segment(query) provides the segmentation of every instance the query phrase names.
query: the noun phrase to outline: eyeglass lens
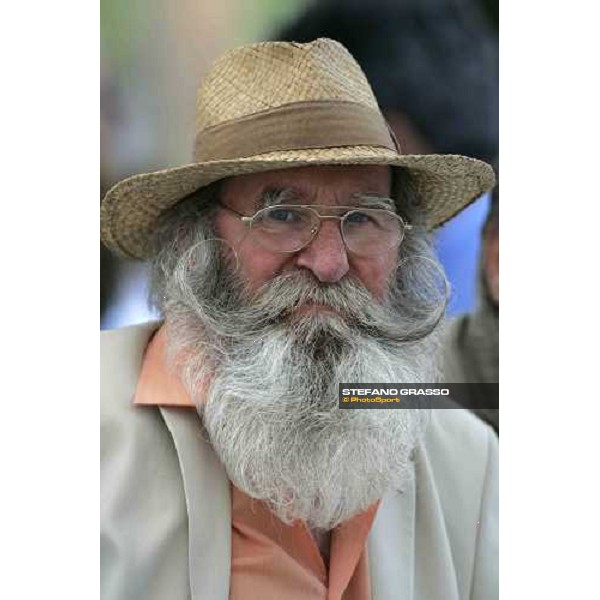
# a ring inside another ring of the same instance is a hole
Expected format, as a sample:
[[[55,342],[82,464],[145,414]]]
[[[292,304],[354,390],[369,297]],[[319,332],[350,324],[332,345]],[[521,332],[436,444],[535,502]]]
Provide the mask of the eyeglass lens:
[[[298,251],[310,242],[319,228],[321,218],[315,210],[307,207],[275,206],[260,210],[252,223],[252,230],[258,242],[268,250],[276,252],[291,252]],[[386,210],[365,208],[348,212],[343,218],[341,228],[342,236],[347,247],[351,252],[363,256],[378,255],[398,246],[401,241],[403,233],[402,222],[392,213]]]

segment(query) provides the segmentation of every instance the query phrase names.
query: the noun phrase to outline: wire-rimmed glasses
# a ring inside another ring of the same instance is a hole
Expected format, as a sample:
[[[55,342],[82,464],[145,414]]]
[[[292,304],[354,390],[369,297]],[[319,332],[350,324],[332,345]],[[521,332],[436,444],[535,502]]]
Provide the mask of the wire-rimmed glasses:
[[[342,239],[347,249],[354,254],[365,257],[376,256],[398,248],[402,241],[406,230],[412,228],[401,217],[391,210],[379,208],[366,208],[342,206],[278,204],[261,209],[252,216],[246,216],[227,206],[223,207],[235,214],[248,226],[253,237],[265,250],[278,253],[296,253],[311,243],[318,234],[323,220],[339,220]],[[322,214],[338,212],[343,214]]]

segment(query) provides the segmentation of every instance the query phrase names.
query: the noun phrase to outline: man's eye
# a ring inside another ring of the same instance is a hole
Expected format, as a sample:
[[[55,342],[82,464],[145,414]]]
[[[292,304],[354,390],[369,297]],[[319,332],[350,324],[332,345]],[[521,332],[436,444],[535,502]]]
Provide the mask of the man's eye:
[[[352,212],[347,217],[347,222],[351,224],[366,224],[371,222],[371,217],[367,214],[359,212]]]
[[[275,221],[283,223],[296,223],[301,221],[301,217],[296,211],[288,209],[275,209],[268,212],[268,219]]]

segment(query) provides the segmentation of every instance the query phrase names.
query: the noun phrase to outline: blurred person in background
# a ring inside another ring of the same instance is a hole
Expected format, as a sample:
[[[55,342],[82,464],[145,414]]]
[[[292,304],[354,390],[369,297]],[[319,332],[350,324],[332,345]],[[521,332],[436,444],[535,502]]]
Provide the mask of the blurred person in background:
[[[491,600],[497,597],[497,438],[491,429],[465,410],[338,410],[338,382],[428,383],[437,380],[445,298],[430,286],[440,272],[429,233],[494,185],[493,170],[485,162],[463,156],[408,154],[395,144],[363,71],[343,46],[331,40],[321,39],[306,44],[273,42],[233,49],[218,59],[203,81],[198,97],[195,154],[192,164],[127,178],[109,190],[100,209],[102,240],[115,254],[153,261],[152,295],[165,321],[102,333],[102,596],[110,600],[338,599]]]
[[[496,392],[493,385],[499,383],[499,187],[493,191],[490,211],[482,231],[482,248],[479,273],[479,296],[477,308],[474,312],[459,317],[450,323],[446,336],[444,350],[444,380],[449,383],[470,383],[465,388],[466,395],[464,402],[479,416],[491,425],[499,434],[499,412],[497,408],[492,408],[491,395]]]

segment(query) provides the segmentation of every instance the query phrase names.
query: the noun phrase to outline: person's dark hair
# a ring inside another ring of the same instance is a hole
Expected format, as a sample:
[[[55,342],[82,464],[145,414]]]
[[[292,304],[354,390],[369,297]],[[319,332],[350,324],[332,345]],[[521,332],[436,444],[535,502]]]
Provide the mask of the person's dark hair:
[[[396,111],[405,115],[433,147],[434,152],[463,154],[489,161],[497,155],[498,137],[498,51],[497,36],[477,4],[467,0],[349,0],[321,0],[281,31],[272,33],[272,39],[306,42],[322,37],[329,37],[342,43],[357,60],[365,72],[384,113]]]

